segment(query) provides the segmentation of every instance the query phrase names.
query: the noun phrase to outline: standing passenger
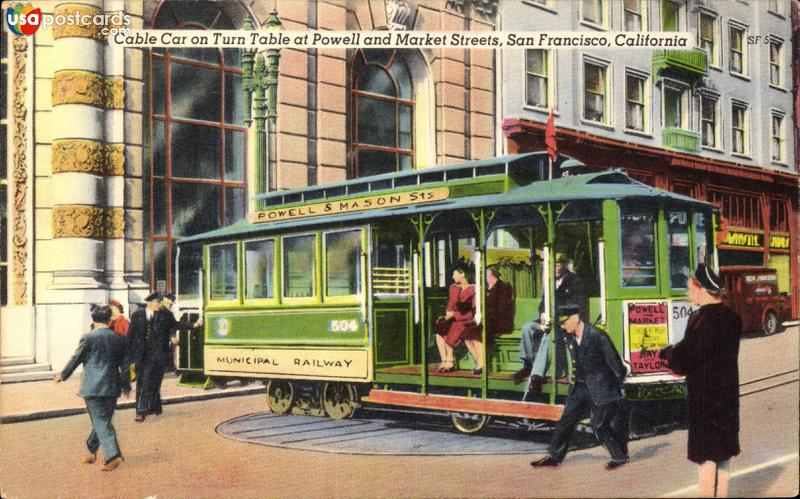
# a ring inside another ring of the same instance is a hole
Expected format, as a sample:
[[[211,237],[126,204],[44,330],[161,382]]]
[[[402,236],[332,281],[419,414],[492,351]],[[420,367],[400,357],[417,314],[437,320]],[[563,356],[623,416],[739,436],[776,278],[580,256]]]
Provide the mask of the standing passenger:
[[[723,285],[719,275],[701,263],[688,282],[688,297],[690,302],[701,307],[689,317],[683,340],[662,350],[661,357],[667,360],[668,367],[675,372],[686,376],[689,402],[688,441],[688,459],[699,465],[699,482],[701,497],[726,497],[728,493],[729,471],[729,459],[740,453],[739,436],[739,399],[738,360],[739,342],[742,326],[740,316],[721,302]]]
[[[121,392],[127,397],[130,391],[130,383],[128,378],[125,340],[108,328],[108,323],[111,318],[111,310],[106,305],[92,308],[93,329],[82,337],[78,347],[73,356],[61,372],[55,376],[56,384],[67,379],[81,363],[84,367],[79,394],[83,397],[92,422],[92,430],[87,441],[88,455],[84,456],[83,463],[90,464],[96,462],[98,448],[102,448],[105,461],[102,471],[113,471],[123,462],[112,420],[118,398]]]

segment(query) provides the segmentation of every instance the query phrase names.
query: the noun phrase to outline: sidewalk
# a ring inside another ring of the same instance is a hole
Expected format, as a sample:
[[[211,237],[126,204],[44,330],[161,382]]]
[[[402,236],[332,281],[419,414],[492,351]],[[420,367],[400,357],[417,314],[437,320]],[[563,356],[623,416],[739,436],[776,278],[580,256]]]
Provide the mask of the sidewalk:
[[[42,381],[0,384],[0,424],[5,424],[80,414],[86,412],[84,401],[78,394],[81,374],[75,374],[66,381],[58,384],[51,380]],[[165,376],[161,391],[163,405],[216,398],[264,393],[265,389],[260,380],[254,380],[252,384],[242,386],[239,382],[231,382],[228,388],[214,388],[206,390],[202,388],[178,386],[178,377],[171,372]],[[135,404],[135,383],[133,383],[130,398],[120,397],[116,410],[132,409]]]

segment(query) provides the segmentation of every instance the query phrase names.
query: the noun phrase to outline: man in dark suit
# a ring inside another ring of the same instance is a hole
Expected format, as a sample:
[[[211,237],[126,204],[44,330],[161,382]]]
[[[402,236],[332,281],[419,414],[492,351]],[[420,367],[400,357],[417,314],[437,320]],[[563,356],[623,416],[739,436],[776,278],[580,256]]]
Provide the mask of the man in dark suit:
[[[545,313],[545,301],[543,296],[539,308],[539,319],[523,326],[520,342],[520,359],[523,364],[522,368],[512,376],[516,384],[525,380],[533,374],[531,386],[533,391],[538,392],[546,374],[546,370],[549,359],[549,334],[544,334],[550,325],[550,320]],[[588,322],[588,296],[582,280],[574,273],[569,270],[569,258],[562,253],[556,254],[555,277],[556,284],[555,303],[556,311],[560,306],[571,305],[580,306],[582,319]],[[557,375],[564,375],[566,367],[566,346],[564,334],[560,327],[556,327],[556,357]]]
[[[574,305],[559,308],[559,321],[566,333],[573,364],[574,382],[565,404],[563,414],[557,424],[548,449],[548,456],[530,464],[535,467],[547,467],[558,466],[566,456],[570,440],[580,420],[591,410],[591,425],[595,436],[611,454],[611,460],[606,465],[607,470],[616,469],[628,462],[629,458],[627,443],[629,434],[627,410],[622,393],[622,388],[626,370],[609,337],[603,332],[584,322],[581,316],[581,308]]]
[[[75,353],[62,371],[54,377],[57,383],[67,379],[79,365],[83,364],[84,368],[79,393],[84,398],[92,423],[92,431],[87,441],[89,453],[84,459],[84,463],[90,464],[95,462],[97,450],[102,448],[105,459],[104,471],[113,471],[122,463],[123,459],[120,452],[112,420],[118,397],[122,391],[128,397],[130,386],[127,369],[125,340],[107,327],[111,317],[111,309],[106,306],[99,306],[92,309],[93,330],[83,336]]]
[[[487,342],[490,348],[492,346],[496,337],[512,332],[514,328],[515,304],[513,287],[501,279],[501,274],[499,268],[495,265],[491,265],[486,268],[486,280],[487,284],[486,299],[486,332]]]
[[[132,360],[136,366],[137,385],[136,390],[136,422],[143,422],[146,416],[152,414],[161,414],[162,408],[160,390],[166,368],[170,361],[170,345],[173,334],[177,328],[177,322],[171,312],[162,308],[162,296],[158,293],[153,293],[146,298],[147,307],[138,309],[132,316],[128,335],[131,342]]]

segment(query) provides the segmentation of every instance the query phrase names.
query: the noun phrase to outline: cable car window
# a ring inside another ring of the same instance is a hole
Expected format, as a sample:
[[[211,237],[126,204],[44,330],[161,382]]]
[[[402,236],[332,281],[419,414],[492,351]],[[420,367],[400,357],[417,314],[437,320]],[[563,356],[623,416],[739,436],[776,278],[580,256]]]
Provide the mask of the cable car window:
[[[288,298],[304,298],[313,297],[315,293],[316,257],[316,238],[314,234],[310,235],[287,237],[283,239],[284,296]]]
[[[272,239],[245,242],[244,248],[245,252],[245,299],[260,299],[275,298],[274,289],[275,241]]]
[[[202,245],[191,245],[187,244],[182,247],[178,264],[179,264],[177,271],[179,276],[178,289],[179,300],[182,302],[188,300],[198,299],[200,294],[201,287],[199,278],[202,268]]]
[[[424,258],[426,271],[425,280],[425,286],[445,288],[451,284],[451,271],[456,262],[462,260],[466,262],[472,262],[476,247],[475,238],[464,234],[451,233],[434,236],[430,241],[426,241],[424,248]]]
[[[598,260],[599,256],[597,241],[603,234],[601,221],[597,219],[580,222],[561,222],[562,214],[556,226],[555,255],[561,254],[569,260],[568,271],[575,273],[583,284],[588,297],[600,297],[600,284]]]
[[[654,240],[654,213],[644,213],[622,207],[622,211],[620,231],[621,231],[622,281],[623,287],[643,287],[656,285],[656,277]]]
[[[541,248],[546,237],[546,231],[541,227],[512,227],[497,229],[491,233],[487,241],[487,265],[494,265],[499,268],[504,280],[510,284],[514,290],[516,298],[540,298],[542,288],[541,277],[542,272],[541,260],[535,257],[534,248]]]
[[[360,293],[360,285],[361,267],[360,263],[361,247],[361,230],[352,230],[351,231],[330,233],[325,233],[326,271],[326,296],[341,296],[354,295]]]
[[[236,243],[214,245],[209,247],[211,272],[210,281],[210,300],[235,300],[237,297],[237,266]]]
[[[381,224],[373,232],[372,271],[372,287],[375,294],[410,294],[412,282],[410,257],[411,235],[404,233],[401,226],[389,224]]]
[[[688,279],[691,273],[690,268],[689,223],[689,213],[685,211],[673,211],[667,213],[668,221],[669,263],[670,280],[672,288],[686,288]]]
[[[695,237],[695,254],[697,263],[703,263],[707,265],[711,265],[711,256],[708,251],[709,236],[708,217],[706,213],[694,213]]]

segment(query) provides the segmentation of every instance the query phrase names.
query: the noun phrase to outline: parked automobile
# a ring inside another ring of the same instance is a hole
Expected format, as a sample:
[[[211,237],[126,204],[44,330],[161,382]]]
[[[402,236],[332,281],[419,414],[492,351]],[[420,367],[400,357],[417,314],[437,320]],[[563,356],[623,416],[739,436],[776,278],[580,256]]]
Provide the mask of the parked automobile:
[[[724,300],[727,305],[739,313],[743,321],[743,331],[762,331],[767,335],[774,334],[780,327],[782,322],[790,320],[791,308],[791,303],[787,293],[778,291],[777,270],[758,267],[722,267],[721,272],[724,279],[727,292]]]

